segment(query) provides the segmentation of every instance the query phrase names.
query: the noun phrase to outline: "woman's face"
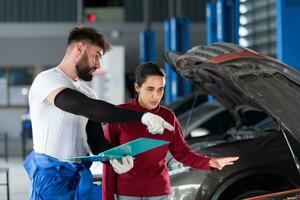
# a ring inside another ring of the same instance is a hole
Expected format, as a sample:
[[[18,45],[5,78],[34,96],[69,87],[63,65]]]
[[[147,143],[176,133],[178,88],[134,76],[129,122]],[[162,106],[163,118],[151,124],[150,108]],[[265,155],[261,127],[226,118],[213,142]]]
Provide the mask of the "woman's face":
[[[138,94],[138,99],[139,105],[149,110],[151,110],[157,107],[160,103],[162,97],[164,93],[165,81],[165,77],[154,75],[152,76],[148,76],[143,84],[140,86],[135,83],[135,89]]]

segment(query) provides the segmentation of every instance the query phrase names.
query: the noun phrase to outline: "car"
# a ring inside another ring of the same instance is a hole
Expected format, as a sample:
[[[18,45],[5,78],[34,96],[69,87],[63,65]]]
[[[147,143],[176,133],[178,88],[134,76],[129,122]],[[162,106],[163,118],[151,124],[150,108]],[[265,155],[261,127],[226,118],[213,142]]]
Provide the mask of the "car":
[[[240,199],[285,190],[296,188],[300,186],[299,165],[296,158],[300,156],[300,125],[298,121],[300,113],[300,74],[295,70],[287,65],[276,60],[235,44],[227,43],[216,43],[211,45],[200,45],[195,47],[183,54],[167,52],[165,56],[166,61],[173,66],[177,73],[211,94],[231,113],[235,113],[237,107],[263,111],[268,117],[253,121],[245,125],[232,127],[223,133],[225,137],[205,142],[199,136],[198,141],[194,141],[192,148],[199,153],[213,157],[236,156],[241,158],[231,166],[227,166],[221,171],[216,170],[208,171],[192,169],[184,166],[174,167],[170,172],[170,177],[172,189],[172,199],[199,199],[206,200],[211,199],[215,200]],[[252,112],[254,117],[258,112]]]
[[[242,106],[236,105],[232,112],[216,101],[211,101],[202,104],[194,108],[189,111],[178,116],[178,119],[183,129],[183,133],[186,140],[189,144],[193,144],[194,142],[198,142],[201,136],[201,141],[209,141],[213,140],[220,139],[227,137],[226,133],[230,128],[235,127],[236,129],[240,129],[246,126],[252,126],[263,120],[269,116],[261,110],[253,107],[244,105]]]

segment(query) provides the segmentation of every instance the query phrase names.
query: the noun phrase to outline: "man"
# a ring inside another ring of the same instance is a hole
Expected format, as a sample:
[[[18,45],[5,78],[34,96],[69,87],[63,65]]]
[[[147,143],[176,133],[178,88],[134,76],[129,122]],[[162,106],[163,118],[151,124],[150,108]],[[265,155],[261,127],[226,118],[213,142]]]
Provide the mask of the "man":
[[[81,28],[74,28],[69,34],[66,52],[60,64],[56,67],[41,73],[36,77],[31,87],[29,94],[29,103],[31,115],[33,135],[33,152],[28,156],[24,162],[24,166],[27,171],[32,183],[31,199],[80,199],[91,199],[92,177],[90,172],[85,164],[75,164],[64,161],[65,159],[76,156],[86,155],[88,152],[85,143],[85,127],[88,134],[93,133],[93,138],[87,142],[92,143],[104,144],[98,148],[99,151],[104,150],[110,146],[106,144],[103,135],[103,131],[100,122],[120,122],[141,120],[150,133],[162,133],[165,128],[172,130],[173,127],[157,115],[145,112],[136,112],[120,108],[104,101],[96,100],[96,94],[80,80],[91,81],[93,73],[101,67],[101,60],[103,55],[110,50],[110,45],[104,36],[92,28],[84,27]],[[127,156],[122,159],[123,162],[114,162],[113,165],[117,173],[124,173],[133,167],[132,157]]]

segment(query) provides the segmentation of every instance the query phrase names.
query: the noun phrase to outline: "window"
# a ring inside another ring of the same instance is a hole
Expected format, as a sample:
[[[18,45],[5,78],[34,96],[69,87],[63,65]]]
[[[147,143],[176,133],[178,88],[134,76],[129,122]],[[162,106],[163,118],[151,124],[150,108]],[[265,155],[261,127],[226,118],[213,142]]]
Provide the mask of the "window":
[[[85,0],[83,1],[84,7],[84,21],[87,21],[92,23],[95,22],[120,22],[124,21],[124,13],[123,0],[103,0],[99,1],[91,0]]]
[[[27,106],[28,104],[28,92],[33,80],[33,67],[21,67],[17,68],[0,68],[0,106]]]
[[[267,55],[274,57],[276,57],[276,0],[267,0],[263,1],[259,0],[254,0],[250,1],[240,0],[239,13],[240,11],[240,17],[239,22],[240,20],[239,35],[240,36],[239,43],[240,45],[254,50]]]
[[[0,105],[7,105],[8,103],[7,98],[8,100],[7,93],[7,80],[6,75],[7,77],[6,73],[7,74],[5,69],[0,69]]]

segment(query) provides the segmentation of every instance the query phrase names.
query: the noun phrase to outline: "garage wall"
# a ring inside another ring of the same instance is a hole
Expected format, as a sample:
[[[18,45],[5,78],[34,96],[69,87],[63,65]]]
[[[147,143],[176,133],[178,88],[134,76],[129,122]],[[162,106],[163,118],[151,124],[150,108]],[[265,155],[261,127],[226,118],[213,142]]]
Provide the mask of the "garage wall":
[[[12,24],[0,23],[0,42],[1,46],[0,51],[0,67],[15,66],[34,66],[36,74],[44,68],[42,67],[52,66],[58,64],[63,57],[66,45],[67,33],[78,24],[72,23],[57,23],[43,24],[35,23],[17,24],[19,23]],[[90,24],[103,33],[110,40],[113,45],[120,45],[125,46],[125,72],[132,72],[139,63],[139,32],[144,30],[144,26],[140,23],[102,24]],[[10,137],[19,137],[21,132],[21,124],[20,115],[24,113],[26,108],[6,108],[0,107],[0,132],[4,131],[8,132]],[[191,39],[191,45],[205,43],[205,25],[203,24],[198,23],[190,25]],[[161,56],[164,50],[164,29],[162,23],[155,23],[152,27],[156,33],[157,41],[157,46],[158,60],[159,64],[164,64]]]

